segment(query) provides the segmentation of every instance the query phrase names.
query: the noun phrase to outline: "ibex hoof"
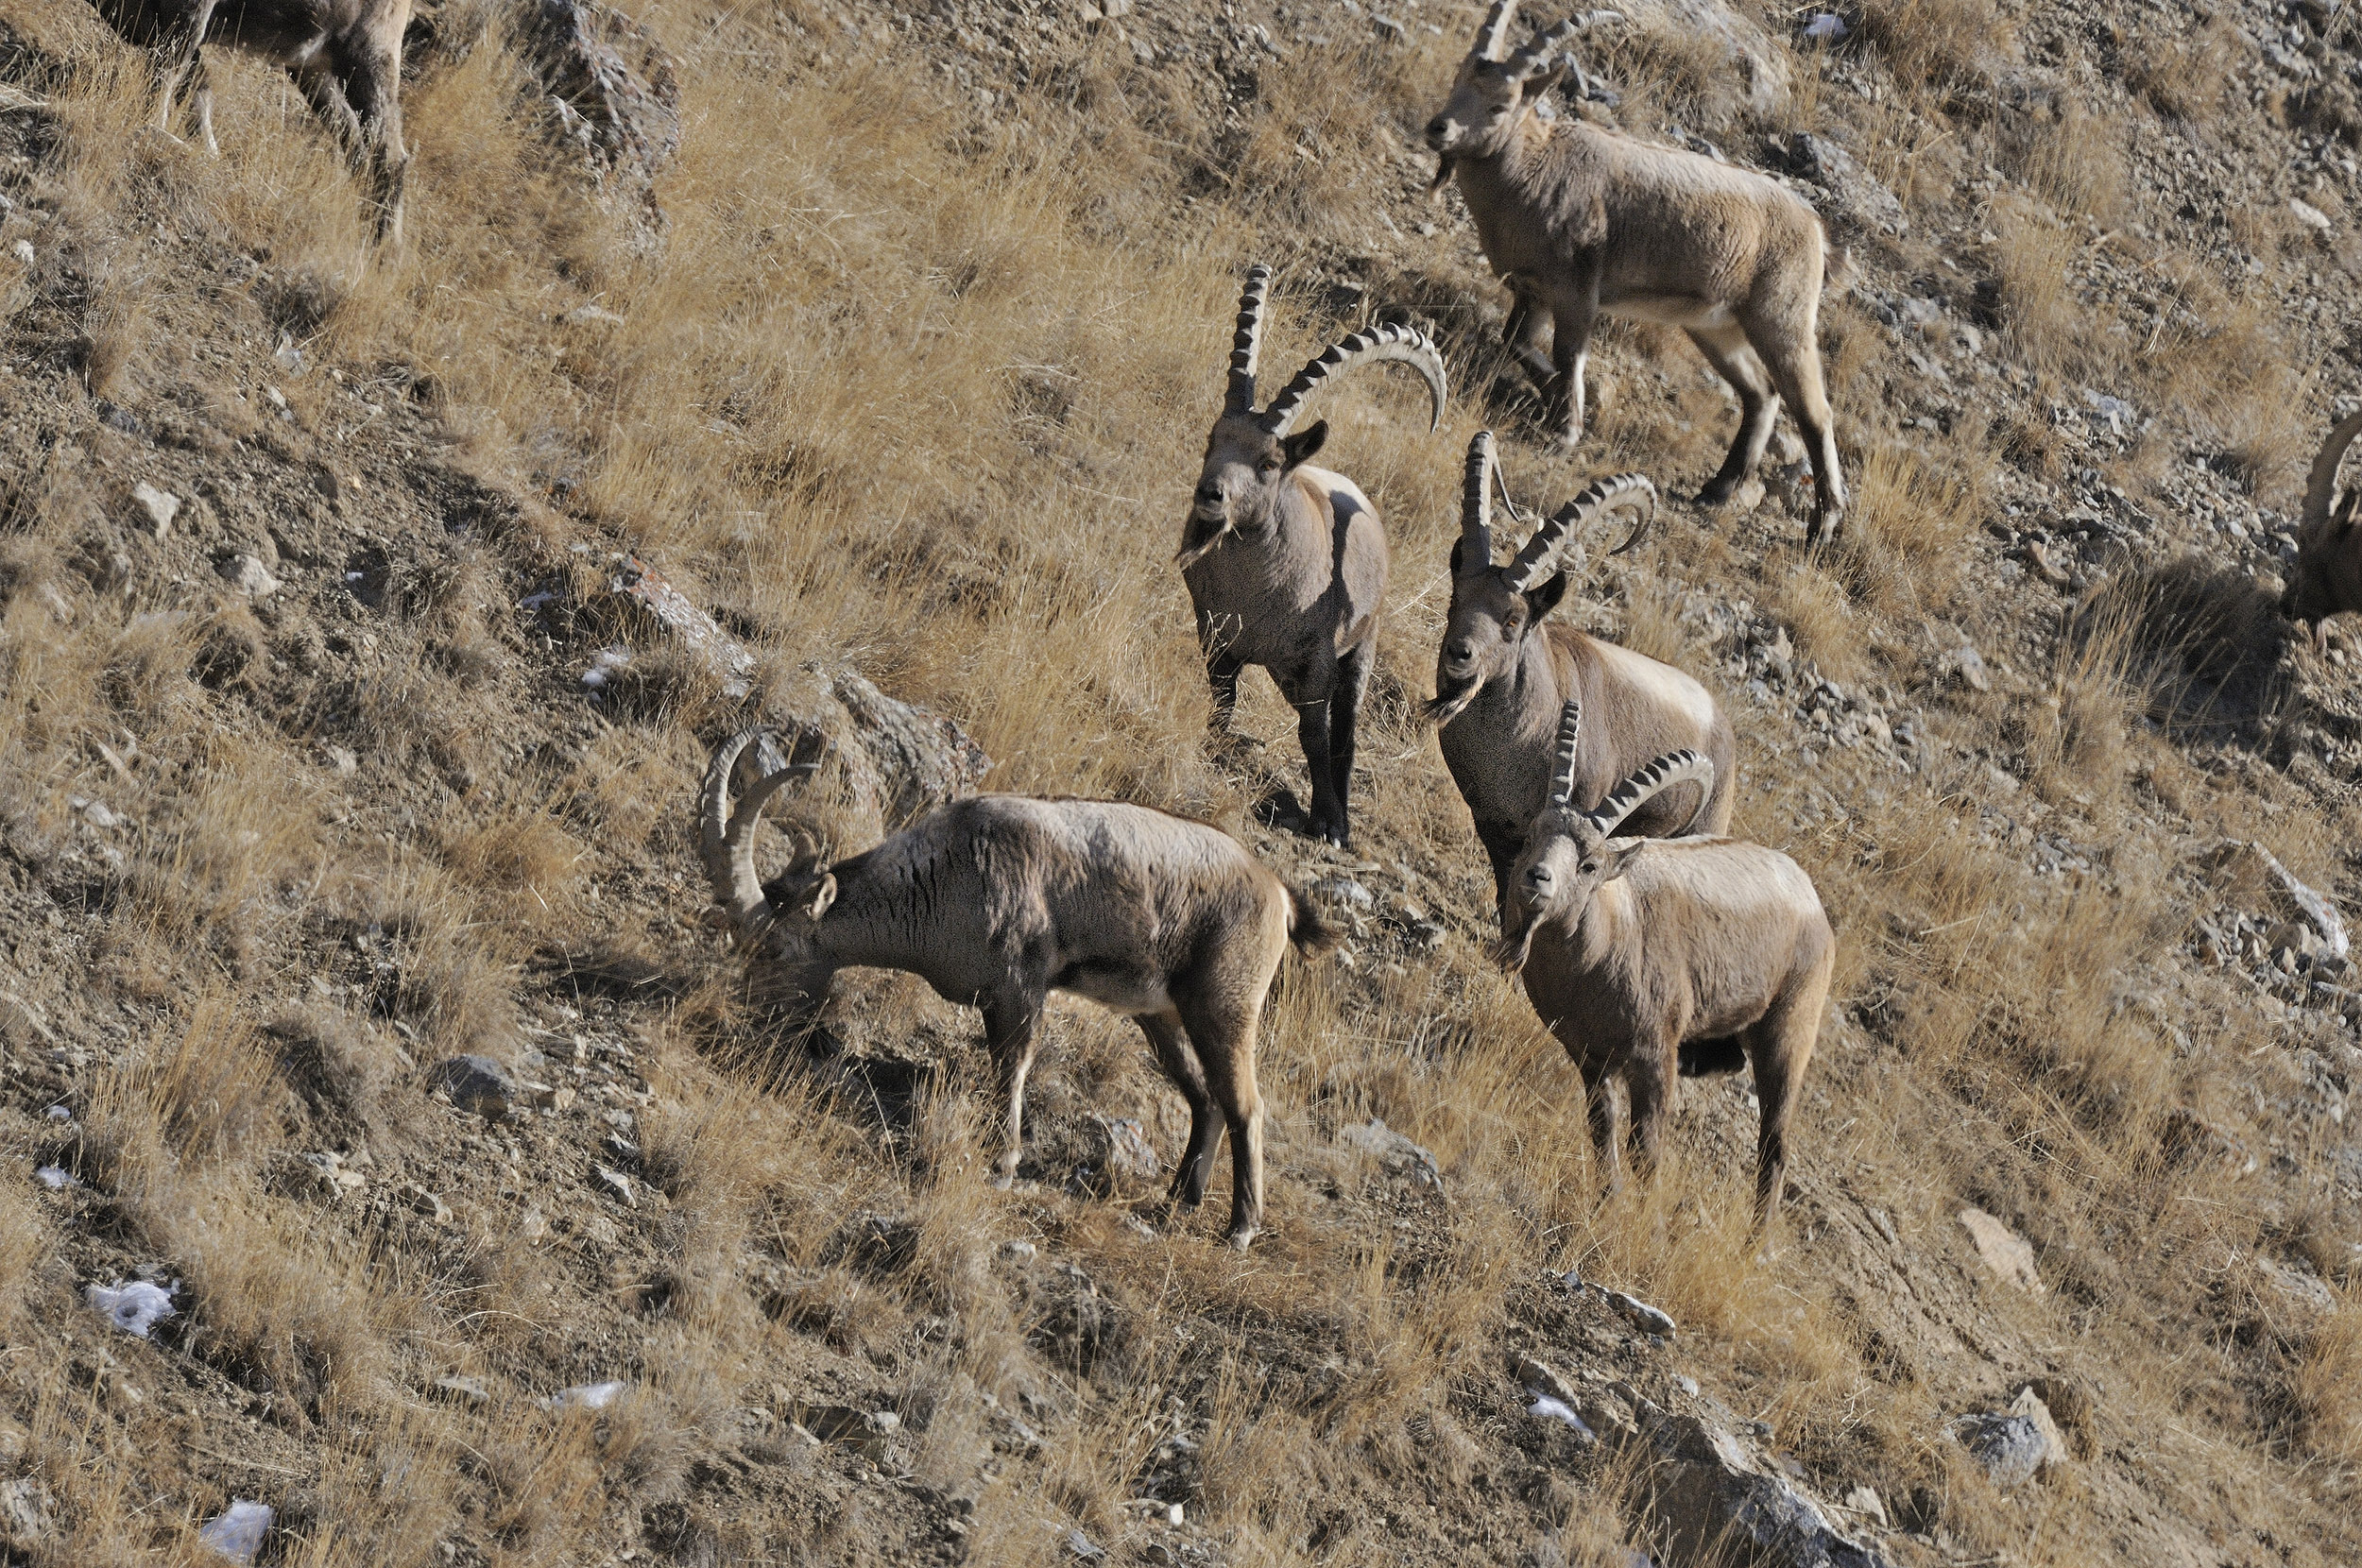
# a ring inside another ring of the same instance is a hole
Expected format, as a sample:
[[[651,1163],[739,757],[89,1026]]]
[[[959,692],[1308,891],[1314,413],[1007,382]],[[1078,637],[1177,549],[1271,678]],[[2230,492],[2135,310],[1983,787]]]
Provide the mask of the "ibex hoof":
[[[1235,1228],[1225,1236],[1225,1244],[1236,1251],[1246,1252],[1259,1233],[1258,1228],[1249,1227],[1247,1228]]]

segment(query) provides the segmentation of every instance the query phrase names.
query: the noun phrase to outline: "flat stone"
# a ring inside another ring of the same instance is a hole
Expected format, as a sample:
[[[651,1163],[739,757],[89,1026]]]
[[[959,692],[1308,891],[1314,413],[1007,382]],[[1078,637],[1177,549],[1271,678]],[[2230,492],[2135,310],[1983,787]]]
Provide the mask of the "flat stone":
[[[159,540],[165,538],[182,503],[180,498],[143,481],[133,486],[132,497],[148,518],[153,535]]]
[[[473,1054],[462,1054],[447,1059],[433,1070],[432,1084],[447,1094],[454,1107],[489,1117],[502,1116],[518,1089],[514,1080],[503,1065],[487,1057]]]
[[[1997,1218],[1973,1205],[1959,1212],[1958,1219],[1969,1233],[1981,1260],[2000,1280],[2038,1296],[2045,1293],[2046,1288],[2039,1274],[2032,1246]]]

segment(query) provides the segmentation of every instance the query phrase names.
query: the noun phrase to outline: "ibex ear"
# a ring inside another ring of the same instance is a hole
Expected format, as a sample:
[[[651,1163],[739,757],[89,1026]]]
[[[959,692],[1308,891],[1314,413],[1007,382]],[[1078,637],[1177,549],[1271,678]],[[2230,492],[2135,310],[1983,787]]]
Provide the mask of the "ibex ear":
[[[1650,841],[1635,840],[1622,844],[1603,846],[1599,855],[1604,868],[1600,879],[1601,885],[1623,877],[1629,869],[1633,860]]]
[[[1550,94],[1566,76],[1568,65],[1563,61],[1546,72],[1527,79],[1523,85],[1523,101],[1529,105],[1538,105]]]
[[[832,905],[837,895],[837,883],[832,874],[823,874],[813,891],[811,899],[804,912],[808,917],[815,921],[819,920]]]
[[[1537,624],[1561,603],[1567,589],[1566,572],[1560,571],[1526,593],[1526,597],[1530,609],[1529,625]]]
[[[1281,441],[1286,468],[1292,470],[1318,452],[1325,444],[1329,430],[1325,419],[1314,423],[1301,432],[1283,437]]]

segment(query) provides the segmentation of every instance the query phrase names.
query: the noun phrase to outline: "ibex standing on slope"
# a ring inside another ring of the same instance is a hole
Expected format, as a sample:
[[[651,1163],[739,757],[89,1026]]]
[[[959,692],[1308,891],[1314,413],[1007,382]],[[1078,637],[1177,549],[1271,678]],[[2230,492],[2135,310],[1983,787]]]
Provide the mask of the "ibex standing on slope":
[[[379,239],[399,243],[409,154],[403,141],[399,95],[403,35],[411,16],[412,0],[94,0],[103,18],[128,42],[155,52],[160,100],[157,128],[169,134],[179,88],[194,74],[198,129],[208,152],[219,154],[212,121],[212,90],[202,51],[209,43],[231,46],[273,61],[287,70],[354,165],[370,177]]]
[[[1171,1195],[1184,1208],[1200,1202],[1225,1124],[1234,1153],[1230,1243],[1243,1249],[1261,1227],[1263,1117],[1255,1063],[1260,1014],[1273,977],[1289,946],[1316,950],[1334,939],[1309,904],[1217,827],[1125,803],[985,795],[954,802],[861,854],[830,863],[809,832],[791,869],[765,884],[755,869],[753,833],[765,801],[809,765],[785,767],[761,779],[730,808],[730,777],[755,734],[727,740],[712,755],[703,786],[697,842],[716,901],[746,941],[769,951],[790,991],[816,1008],[838,968],[867,965],[916,973],[949,1001],[980,1008],[1007,1110],[1000,1180],[1013,1178],[1021,1156],[1024,1090],[1049,991],[1083,995],[1137,1022],[1190,1109],[1191,1132]]]
[[[1638,770],[1587,814],[1574,807],[1570,791],[1582,713],[1571,700],[1564,708],[1549,801],[1534,820],[1513,872],[1511,903],[1502,911],[1503,961],[1521,975],[1530,1000],[1577,1065],[1586,1086],[1591,1129],[1610,1191],[1620,1185],[1627,1115],[1639,1163],[1653,1166],[1678,1079],[1752,1067],[1759,1106],[1756,1223],[1768,1226],[1780,1202],[1787,1159],[1787,1131],[1817,1038],[1835,962],[1835,937],[1811,881],[1789,858],[1764,846],[1724,838],[1649,840],[1619,836],[1622,824],[1656,795],[1686,781],[1710,782],[1714,766],[1693,752],[1675,752]]]
[[[2331,430],[2312,467],[2298,532],[2298,554],[2281,606],[2286,617],[2311,626],[2317,646],[2323,642],[2322,625],[2331,615],[2362,609],[2362,534],[2354,527],[2362,513],[2362,491],[2338,491],[2336,478],[2349,447],[2362,431],[2362,410],[2358,410]]]
[[[1239,314],[1224,409],[1212,429],[1177,560],[1191,596],[1213,691],[1215,728],[1228,728],[1241,668],[1262,665],[1298,713],[1299,735],[1310,773],[1310,834],[1342,846],[1349,840],[1348,800],[1359,709],[1371,673],[1378,613],[1389,572],[1388,547],[1375,508],[1351,480],[1307,464],[1326,440],[1326,420],[1293,431],[1307,399],[1331,379],[1361,364],[1407,363],[1426,380],[1432,399],[1430,430],[1439,422],[1447,393],[1443,360],[1425,334],[1404,326],[1381,325],[1349,335],[1313,359],[1266,409],[1256,410],[1256,380],[1270,268],[1251,268]]]
[[[1511,347],[1530,364],[1546,313],[1552,322],[1552,413],[1570,446],[1583,434],[1586,346],[1600,314],[1681,326],[1742,401],[1742,422],[1726,460],[1700,494],[1707,504],[1726,501],[1758,465],[1784,399],[1805,434],[1815,479],[1814,540],[1833,532],[1846,501],[1816,340],[1826,242],[1820,218],[1804,200],[1772,179],[1685,150],[1647,145],[1580,120],[1546,121],[1532,110],[1562,76],[1588,81],[1560,52],[1575,33],[1617,12],[1590,12],[1562,24],[1505,59],[1501,55],[1516,0],[1497,0],[1426,139],[1441,160],[1435,182],[1455,177],[1489,263],[1516,293]]]
[[[1428,716],[1442,725],[1438,741],[1493,867],[1498,898],[1507,902],[1509,870],[1550,786],[1555,728],[1565,703],[1578,698],[1594,718],[1575,757],[1571,786],[1576,806],[1588,810],[1646,759],[1677,749],[1697,750],[1713,762],[1712,779],[1638,806],[1623,831],[1639,837],[1724,832],[1732,816],[1735,741],[1729,720],[1701,683],[1669,666],[1558,623],[1543,624],[1585,564],[1581,539],[1602,520],[1630,516],[1633,529],[1617,554],[1637,543],[1654,511],[1655,489],[1642,475],[1624,475],[1599,482],[1541,524],[1507,566],[1493,566],[1489,499],[1498,476],[1492,435],[1481,431],[1469,446],[1463,486],[1462,532],[1450,556],[1451,596]]]

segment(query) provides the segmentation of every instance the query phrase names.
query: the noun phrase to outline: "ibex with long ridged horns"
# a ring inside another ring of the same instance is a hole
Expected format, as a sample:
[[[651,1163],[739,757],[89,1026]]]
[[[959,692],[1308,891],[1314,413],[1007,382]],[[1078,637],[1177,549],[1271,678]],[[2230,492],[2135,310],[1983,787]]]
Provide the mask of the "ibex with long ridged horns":
[[[1437,660],[1436,695],[1426,708],[1495,873],[1498,897],[1506,902],[1508,873],[1550,785],[1555,728],[1565,702],[1577,698],[1593,717],[1575,760],[1573,799],[1587,810],[1647,758],[1686,747],[1702,753],[1715,765],[1711,782],[1639,807],[1624,830],[1635,836],[1665,837],[1726,831],[1732,814],[1735,742],[1729,720],[1705,687],[1677,669],[1556,622],[1543,623],[1587,565],[1583,540],[1600,523],[1628,517],[1630,533],[1615,554],[1638,543],[1654,513],[1655,488],[1643,475],[1627,474],[1597,482],[1538,526],[1507,566],[1492,565],[1491,495],[1499,479],[1493,437],[1481,431],[1470,443],[1463,481],[1462,531],[1450,556],[1451,598]]]
[[[1817,315],[1826,256],[1824,229],[1811,206],[1774,180],[1682,149],[1648,145],[1577,118],[1549,121],[1532,112],[1549,90],[1567,76],[1587,92],[1589,79],[1565,51],[1576,33],[1619,14],[1609,10],[1578,15],[1503,56],[1516,0],[1496,0],[1426,138],[1440,159],[1435,186],[1455,179],[1491,266],[1514,287],[1511,348],[1531,366],[1546,315],[1552,326],[1550,415],[1569,446],[1580,440],[1584,425],[1584,371],[1589,337],[1600,314],[1681,326],[1742,402],[1741,426],[1726,458],[1699,497],[1709,505],[1725,502],[1756,469],[1784,400],[1803,430],[1816,481],[1811,539],[1833,534],[1846,499],[1817,344]]]
[[[400,93],[403,36],[413,9],[411,0],[94,0],[103,19],[128,42],[153,51],[160,101],[156,127],[169,135],[180,86],[194,76],[198,132],[208,152],[218,155],[212,116],[212,88],[204,53],[208,46],[231,46],[286,69],[357,171],[368,175],[379,239],[399,243],[409,153],[403,143]]]
[[[1240,673],[1247,665],[1263,666],[1298,714],[1299,736],[1310,773],[1309,833],[1342,846],[1349,838],[1348,802],[1358,714],[1371,672],[1378,615],[1389,573],[1388,549],[1377,511],[1351,480],[1307,464],[1327,438],[1326,421],[1293,429],[1309,395],[1355,366],[1393,362],[1409,365],[1425,379],[1432,400],[1430,430],[1439,424],[1447,393],[1442,356],[1423,332],[1385,323],[1349,335],[1315,357],[1265,409],[1256,409],[1257,377],[1270,268],[1251,268],[1238,316],[1224,406],[1210,434],[1177,560],[1191,597],[1213,692],[1213,724],[1220,731],[1229,727]]]
[[[999,1179],[1013,1179],[1021,1152],[1024,1090],[1049,991],[1084,996],[1137,1022],[1191,1112],[1191,1134],[1170,1190],[1173,1203],[1196,1206],[1226,1126],[1234,1155],[1230,1243],[1243,1249],[1261,1227],[1263,1116],[1255,1065],[1260,1014],[1273,976],[1290,945],[1314,951],[1334,940],[1311,907],[1224,831],[1140,805],[982,794],[936,810],[867,851],[831,863],[815,834],[800,829],[791,868],[766,884],[756,870],[753,832],[767,799],[813,763],[792,764],[761,778],[730,805],[731,777],[755,731],[728,739],[712,753],[701,793],[697,844],[717,903],[745,942],[768,951],[789,993],[816,1008],[838,968],[868,965],[916,973],[949,1001],[980,1008],[1007,1113]]]
[[[2362,518],[2362,490],[2338,491],[2336,480],[2348,450],[2362,431],[2362,410],[2358,410],[2332,429],[2312,467],[2298,532],[2298,554],[2280,607],[2288,618],[2310,626],[2317,645],[2323,641],[2323,622],[2336,614],[2362,609],[2362,533],[2354,526]]]
[[[1752,1067],[1759,1107],[1755,1223],[1766,1227],[1776,1213],[1784,1185],[1788,1129],[1815,1045],[1833,971],[1836,937],[1809,878],[1784,854],[1726,837],[1654,840],[1622,836],[1622,826],[1652,799],[1685,782],[1710,784],[1714,765],[1693,752],[1674,752],[1635,772],[1588,813],[1572,804],[1572,779],[1583,715],[1572,700],[1563,709],[1549,802],[1532,823],[1512,876],[1512,897],[1502,915],[1502,959],[1521,978],[1530,1001],[1576,1063],[1586,1085],[1590,1127],[1610,1191],[1620,1185],[1627,1119],[1637,1163],[1653,1167],[1678,1079]]]

